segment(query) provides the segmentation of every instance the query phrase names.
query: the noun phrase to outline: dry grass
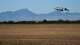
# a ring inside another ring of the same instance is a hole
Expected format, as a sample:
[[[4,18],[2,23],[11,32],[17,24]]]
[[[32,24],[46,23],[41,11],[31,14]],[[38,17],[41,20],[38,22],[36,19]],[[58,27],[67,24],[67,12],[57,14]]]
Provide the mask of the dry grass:
[[[10,25],[8,24],[2,24],[4,25],[0,25],[0,45],[80,45],[80,24],[13,24],[15,25],[11,24]]]

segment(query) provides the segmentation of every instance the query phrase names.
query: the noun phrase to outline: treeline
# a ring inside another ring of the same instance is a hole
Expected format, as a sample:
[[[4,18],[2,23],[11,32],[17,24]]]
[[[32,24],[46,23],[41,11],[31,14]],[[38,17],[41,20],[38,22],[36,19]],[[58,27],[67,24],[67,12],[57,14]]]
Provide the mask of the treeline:
[[[80,20],[73,21],[67,20],[61,20],[53,21],[55,20],[51,21],[48,21],[44,19],[43,21],[1,21],[0,24],[80,24]]]

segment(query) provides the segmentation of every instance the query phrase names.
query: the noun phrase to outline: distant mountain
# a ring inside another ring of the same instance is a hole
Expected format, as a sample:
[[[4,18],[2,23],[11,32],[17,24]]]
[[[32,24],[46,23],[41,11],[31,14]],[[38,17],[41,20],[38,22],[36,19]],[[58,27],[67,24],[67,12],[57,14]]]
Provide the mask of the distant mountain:
[[[0,13],[0,21],[8,21],[12,20],[17,21],[30,20],[31,20],[35,19],[36,15],[36,14],[32,12],[27,9],[21,9],[19,10],[18,10],[14,12],[7,11],[5,12]]]
[[[29,21],[34,20],[45,20],[43,19],[52,20],[57,20],[61,19],[66,20],[80,20],[80,13],[72,13],[66,12],[64,13],[59,11],[55,11],[47,14],[36,14],[27,9],[21,9],[13,12],[9,11],[8,11],[0,13],[0,21],[8,21],[12,20],[13,21],[25,21],[23,20],[27,21],[31,20]]]

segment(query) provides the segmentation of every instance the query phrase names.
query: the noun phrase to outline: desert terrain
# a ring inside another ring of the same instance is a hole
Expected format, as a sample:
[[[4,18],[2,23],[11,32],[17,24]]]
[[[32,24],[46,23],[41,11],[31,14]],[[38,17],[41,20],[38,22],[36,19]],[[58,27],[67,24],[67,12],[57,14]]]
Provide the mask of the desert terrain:
[[[80,24],[0,24],[0,45],[80,45]]]

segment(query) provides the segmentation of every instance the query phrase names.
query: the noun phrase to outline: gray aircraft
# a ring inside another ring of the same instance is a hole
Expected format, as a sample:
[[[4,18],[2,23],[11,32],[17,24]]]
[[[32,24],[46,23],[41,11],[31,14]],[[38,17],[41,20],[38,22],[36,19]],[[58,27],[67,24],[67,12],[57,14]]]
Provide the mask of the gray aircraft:
[[[55,10],[60,11],[69,11],[69,9],[67,8],[60,7],[56,7]]]

